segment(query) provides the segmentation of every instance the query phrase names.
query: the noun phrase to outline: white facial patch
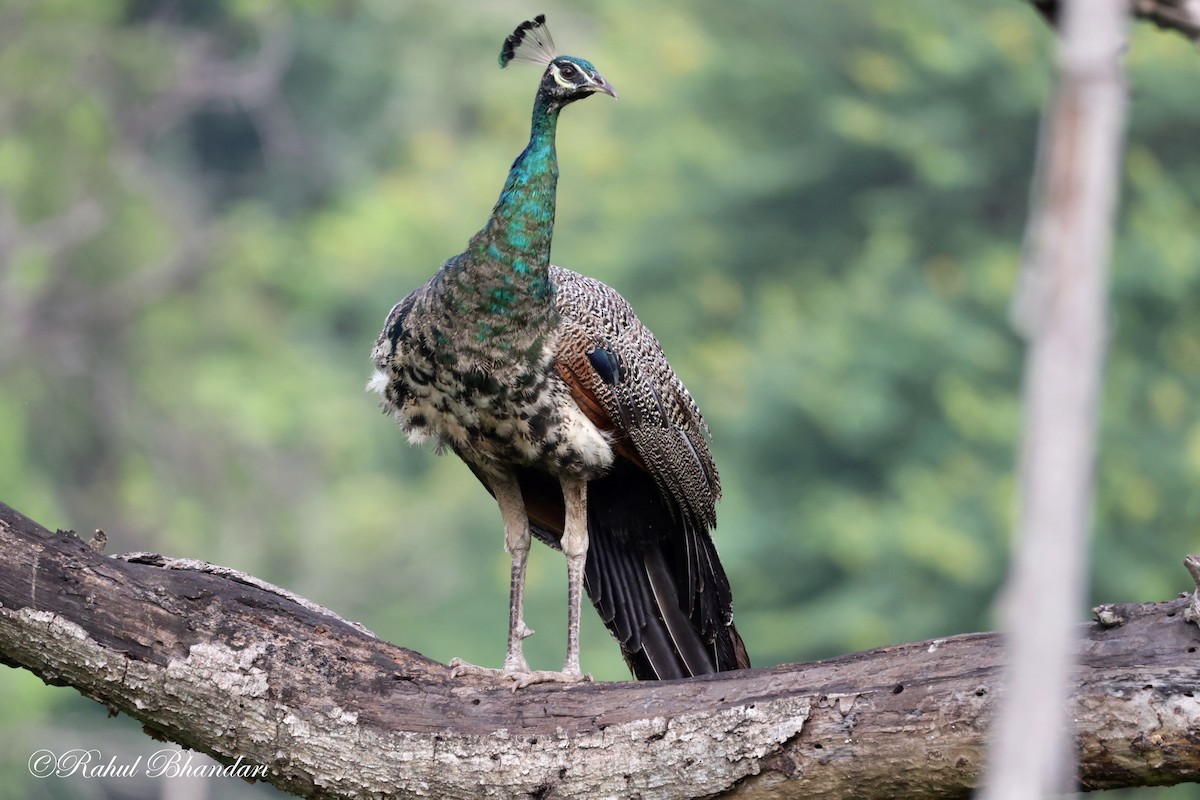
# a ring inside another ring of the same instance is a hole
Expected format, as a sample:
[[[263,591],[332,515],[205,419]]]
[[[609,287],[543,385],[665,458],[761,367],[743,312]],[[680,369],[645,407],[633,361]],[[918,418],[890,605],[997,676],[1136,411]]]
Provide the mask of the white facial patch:
[[[559,64],[551,63],[550,67],[554,80],[561,86],[565,88],[574,88],[575,84],[571,83],[562,77]]]

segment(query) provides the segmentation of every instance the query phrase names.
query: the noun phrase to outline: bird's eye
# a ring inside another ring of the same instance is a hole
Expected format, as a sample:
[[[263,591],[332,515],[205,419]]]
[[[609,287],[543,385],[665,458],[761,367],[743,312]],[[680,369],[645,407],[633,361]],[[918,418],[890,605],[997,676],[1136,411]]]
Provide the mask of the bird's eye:
[[[566,64],[560,68],[560,75],[564,78],[570,80],[578,76],[578,70],[574,65]]]

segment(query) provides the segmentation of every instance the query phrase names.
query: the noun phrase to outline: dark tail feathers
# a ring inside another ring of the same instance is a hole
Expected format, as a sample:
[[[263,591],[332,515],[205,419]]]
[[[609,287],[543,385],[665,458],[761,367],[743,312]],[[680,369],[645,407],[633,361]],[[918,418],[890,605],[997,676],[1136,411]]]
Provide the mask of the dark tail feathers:
[[[733,624],[730,587],[707,528],[691,522],[680,508],[672,508],[650,476],[632,463],[620,458],[610,473],[588,484],[589,546],[585,575],[586,589],[601,618],[619,644],[632,673],[637,680],[673,679],[751,667],[744,644]],[[518,474],[536,535],[556,547],[561,527],[549,523],[548,498],[556,498],[561,509],[561,494],[555,479],[528,469]]]

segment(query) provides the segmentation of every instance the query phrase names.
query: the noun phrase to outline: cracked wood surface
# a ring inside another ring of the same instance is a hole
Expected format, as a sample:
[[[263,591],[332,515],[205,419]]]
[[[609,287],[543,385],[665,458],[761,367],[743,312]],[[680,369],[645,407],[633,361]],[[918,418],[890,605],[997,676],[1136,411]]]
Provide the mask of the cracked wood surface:
[[[73,535],[49,532],[0,503],[0,661],[31,670],[53,685],[67,685],[143,722],[149,732],[232,762],[237,757],[269,766],[270,782],[302,796],[557,797],[967,797],[979,774],[989,720],[998,696],[1000,646],[994,634],[973,634],[879,649],[817,663],[760,669],[677,682],[533,686],[516,693],[479,679],[449,680],[447,667],[376,638],[362,628],[255,579],[224,568],[139,554],[128,559],[100,555]],[[1184,620],[1187,598],[1160,604],[1109,606],[1085,632],[1083,664],[1074,681],[1074,711],[1084,786],[1094,789],[1200,780],[1199,628]]]

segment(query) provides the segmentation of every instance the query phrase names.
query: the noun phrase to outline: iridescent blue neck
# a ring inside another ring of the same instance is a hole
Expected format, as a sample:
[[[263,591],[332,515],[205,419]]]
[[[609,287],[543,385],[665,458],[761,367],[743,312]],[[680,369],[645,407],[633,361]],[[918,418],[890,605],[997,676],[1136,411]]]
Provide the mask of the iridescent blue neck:
[[[534,107],[530,142],[514,162],[487,225],[472,238],[464,255],[447,263],[449,269],[444,279],[444,291],[455,297],[455,308],[475,319],[477,341],[488,341],[491,347],[533,352],[538,349],[528,342],[539,342],[558,322],[549,275],[550,253],[554,222],[557,169],[554,139],[560,106],[551,102],[539,91]]]
[[[556,187],[558,175],[555,144],[555,135],[560,106],[550,103],[544,94],[539,91],[534,105],[530,139],[526,147],[514,162],[487,225],[480,235],[487,240],[489,258],[511,263],[514,273],[522,274],[528,271],[544,273],[549,264],[556,205]]]

